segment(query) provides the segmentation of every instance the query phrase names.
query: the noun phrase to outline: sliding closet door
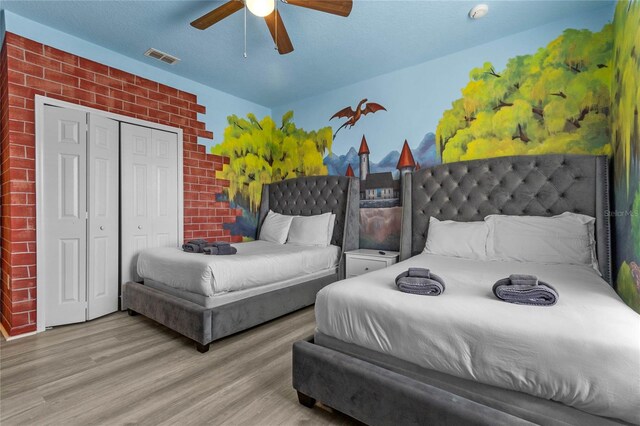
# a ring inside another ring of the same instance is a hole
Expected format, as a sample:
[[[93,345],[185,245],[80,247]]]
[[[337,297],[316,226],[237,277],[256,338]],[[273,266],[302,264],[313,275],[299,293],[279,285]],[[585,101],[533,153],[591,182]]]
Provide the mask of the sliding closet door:
[[[84,321],[86,317],[87,297],[86,293],[87,283],[86,279],[87,265],[86,188],[87,160],[86,129],[87,113],[60,108],[45,106],[42,157],[43,188],[41,231],[45,234],[44,246],[37,249],[46,252],[44,265],[39,265],[38,278],[45,281],[45,326],[51,326]]]
[[[146,248],[166,246],[178,246],[178,143],[176,134],[134,125],[122,123],[121,128],[121,266],[121,282],[140,280],[136,270],[138,252]]]
[[[88,302],[87,319],[93,319],[117,311],[119,286],[119,242],[119,122],[93,114],[89,114],[88,166],[89,170],[88,211],[88,243],[89,247],[88,292]]]

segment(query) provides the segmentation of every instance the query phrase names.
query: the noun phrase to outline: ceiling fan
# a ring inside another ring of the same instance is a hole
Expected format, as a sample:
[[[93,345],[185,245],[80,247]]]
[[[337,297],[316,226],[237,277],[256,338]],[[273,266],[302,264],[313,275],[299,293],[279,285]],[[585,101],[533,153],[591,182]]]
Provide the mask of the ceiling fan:
[[[193,21],[191,25],[197,29],[204,30],[245,7],[255,15],[264,18],[273,39],[280,54],[287,54],[294,50],[292,43],[275,4],[279,0],[231,0],[221,6]],[[353,0],[281,0],[283,3],[302,7],[336,15],[348,17],[352,9]]]

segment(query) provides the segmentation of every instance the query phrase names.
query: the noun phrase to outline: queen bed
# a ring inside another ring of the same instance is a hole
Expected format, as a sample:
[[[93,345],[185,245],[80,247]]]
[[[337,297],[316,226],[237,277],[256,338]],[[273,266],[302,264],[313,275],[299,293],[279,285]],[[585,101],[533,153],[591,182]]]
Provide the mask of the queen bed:
[[[211,342],[313,304],[317,291],[344,276],[343,251],[357,248],[359,235],[358,214],[358,180],[338,175],[296,178],[266,185],[263,189],[259,218],[258,236],[269,212],[292,216],[315,216],[330,213],[336,216],[329,244],[325,247],[284,244],[260,240],[236,244],[237,254],[230,256],[209,256],[198,253],[186,253],[177,248],[158,248],[141,252],[137,260],[137,272],[144,282],[128,282],[123,285],[123,307],[131,314],[142,314],[194,340],[200,352],[206,352]]]
[[[296,343],[293,349],[293,383],[302,404],[312,407],[316,400],[370,424],[593,424],[640,423],[640,317],[621,301],[611,286],[611,268],[607,158],[588,156],[551,155],[508,157],[449,164],[421,170],[405,180],[402,246],[402,262],[385,269],[337,283],[320,291],[315,305],[317,328],[314,338]],[[590,265],[478,260],[424,253],[430,217],[463,222],[482,221],[487,215],[553,216],[569,211],[595,217],[597,270]],[[491,290],[493,282],[511,274],[533,274],[553,284],[561,299],[552,307],[522,306],[496,300]],[[408,268],[427,266],[447,282],[445,294],[435,297],[415,296],[398,291],[393,279]]]

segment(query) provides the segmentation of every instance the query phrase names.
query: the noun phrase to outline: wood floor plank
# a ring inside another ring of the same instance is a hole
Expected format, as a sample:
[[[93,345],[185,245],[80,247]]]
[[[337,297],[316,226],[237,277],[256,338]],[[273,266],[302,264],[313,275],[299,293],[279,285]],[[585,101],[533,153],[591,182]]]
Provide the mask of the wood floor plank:
[[[313,308],[308,308],[213,343],[207,354],[198,354],[192,341],[142,316],[130,317],[121,311],[87,323],[61,327],[39,334],[10,342],[0,341],[0,421],[1,425],[27,424],[60,424],[73,425],[108,424],[173,425],[204,424],[255,425],[358,424],[352,418],[317,407],[311,410],[298,404],[295,391],[291,386],[291,348],[293,343],[312,334],[315,327]]]

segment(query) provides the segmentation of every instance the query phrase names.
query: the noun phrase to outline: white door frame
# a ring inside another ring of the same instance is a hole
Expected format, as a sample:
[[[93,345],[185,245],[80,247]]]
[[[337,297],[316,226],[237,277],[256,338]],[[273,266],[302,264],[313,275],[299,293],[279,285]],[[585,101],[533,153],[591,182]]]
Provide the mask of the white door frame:
[[[37,311],[36,332],[45,331],[45,310],[44,297],[46,290],[41,277],[45,275],[44,264],[44,253],[41,249],[44,245],[43,211],[42,192],[44,176],[42,172],[44,133],[44,115],[45,105],[66,108],[99,115],[113,120],[170,132],[177,134],[178,138],[178,241],[182,241],[184,237],[184,194],[183,171],[183,129],[146,121],[123,115],[83,106],[68,102],[50,98],[40,95],[35,95],[35,160],[36,182],[36,242],[37,246],[36,261]]]

